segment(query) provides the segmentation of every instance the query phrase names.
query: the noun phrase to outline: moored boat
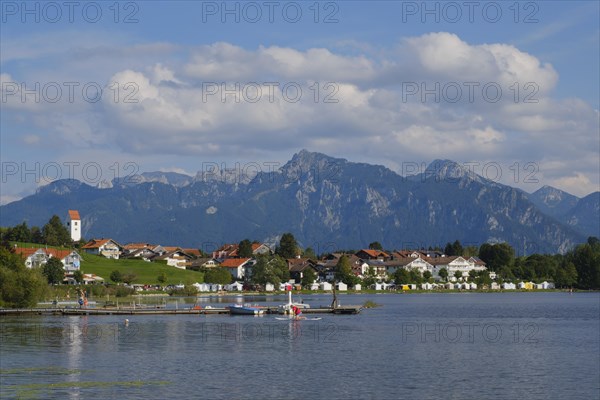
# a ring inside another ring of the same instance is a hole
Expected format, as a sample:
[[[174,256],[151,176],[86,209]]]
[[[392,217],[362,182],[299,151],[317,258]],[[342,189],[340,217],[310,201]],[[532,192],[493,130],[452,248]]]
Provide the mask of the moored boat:
[[[232,315],[263,315],[265,311],[264,309],[256,306],[244,305],[232,305],[228,307]]]

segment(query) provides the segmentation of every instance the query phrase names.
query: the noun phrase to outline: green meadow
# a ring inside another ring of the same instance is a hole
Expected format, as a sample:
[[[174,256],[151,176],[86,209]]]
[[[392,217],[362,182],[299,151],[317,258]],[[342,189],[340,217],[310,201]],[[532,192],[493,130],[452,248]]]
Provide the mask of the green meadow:
[[[110,280],[110,275],[112,271],[119,270],[123,275],[132,274],[136,277],[132,283],[137,284],[159,284],[158,277],[163,273],[167,276],[167,281],[160,285],[179,284],[191,284],[196,282],[203,283],[203,273],[195,271],[179,269],[159,262],[147,262],[140,259],[108,259],[104,257],[86,253],[78,249],[78,252],[82,258],[81,269],[84,274],[94,274],[104,278],[106,283],[112,283]],[[34,248],[45,248],[68,249],[59,247],[42,245],[31,243],[17,243],[19,247]]]
[[[163,273],[167,276],[167,281],[163,284],[191,284],[197,282],[203,282],[203,273],[189,270],[184,270],[164,264],[155,262],[147,262],[142,260],[124,259],[117,260],[89,254],[85,253],[80,253],[83,259],[81,265],[81,269],[84,274],[94,274],[103,277],[107,283],[110,281],[110,275],[112,271],[119,270],[123,275],[128,274],[134,274],[136,277],[132,283],[147,284],[159,284],[158,277]]]

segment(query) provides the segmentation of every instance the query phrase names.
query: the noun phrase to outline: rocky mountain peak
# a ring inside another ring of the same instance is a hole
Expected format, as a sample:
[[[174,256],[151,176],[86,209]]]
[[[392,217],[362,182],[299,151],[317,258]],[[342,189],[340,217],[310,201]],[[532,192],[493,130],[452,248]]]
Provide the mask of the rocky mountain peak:
[[[481,177],[465,166],[453,161],[436,159],[429,164],[424,173],[426,179],[431,179],[435,181],[456,182],[464,183],[468,181],[473,181],[481,183],[485,183],[485,179]]]

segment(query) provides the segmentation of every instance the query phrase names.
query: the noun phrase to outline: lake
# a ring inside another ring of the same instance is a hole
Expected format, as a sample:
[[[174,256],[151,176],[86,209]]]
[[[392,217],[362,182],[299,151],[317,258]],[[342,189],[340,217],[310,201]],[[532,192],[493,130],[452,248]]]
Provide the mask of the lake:
[[[270,315],[258,317],[218,315],[207,316],[189,315],[129,316],[129,324],[125,325],[123,316],[68,317],[50,316],[0,317],[0,398],[79,399],[154,399],[177,398],[244,399],[379,399],[396,398],[419,399],[600,399],[600,294],[551,292],[535,293],[508,293],[384,294],[340,295],[341,304],[362,304],[369,299],[383,306],[364,310],[358,315],[319,315],[323,319],[311,321],[281,321]],[[286,301],[286,296],[253,296],[246,301],[265,304],[279,304]],[[305,295],[299,298],[314,306],[330,304],[332,297],[324,295]],[[242,298],[221,298],[201,298],[202,305],[239,302]],[[177,307],[194,300],[178,299]]]

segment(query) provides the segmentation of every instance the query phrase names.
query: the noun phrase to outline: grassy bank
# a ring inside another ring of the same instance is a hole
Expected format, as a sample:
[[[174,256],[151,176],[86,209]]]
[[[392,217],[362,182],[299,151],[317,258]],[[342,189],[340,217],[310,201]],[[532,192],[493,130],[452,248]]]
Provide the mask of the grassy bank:
[[[163,285],[176,284],[184,284],[189,285],[196,282],[203,283],[203,274],[199,272],[195,271],[182,270],[162,263],[148,262],[138,259],[124,259],[116,260],[86,253],[82,251],[77,251],[82,258],[81,269],[84,274],[93,274],[103,277],[107,283],[110,283],[110,275],[112,271],[117,270],[124,274],[134,274],[136,277],[132,283],[139,284],[159,284]],[[49,248],[67,250],[67,248],[54,246],[49,246],[32,243],[12,242],[11,245],[26,248]],[[163,273],[167,276],[167,282],[160,284],[157,277]]]
[[[134,274],[136,277],[133,283],[146,284],[161,284],[158,280],[158,276],[164,273],[168,279],[164,285],[173,284],[185,284],[189,285],[198,282],[203,282],[203,274],[197,271],[185,270],[163,264],[151,262],[146,262],[142,260],[120,260],[108,259],[104,257],[84,253],[81,267],[83,273],[90,274],[95,274],[102,277],[108,282],[112,271],[118,270],[123,274]]]

